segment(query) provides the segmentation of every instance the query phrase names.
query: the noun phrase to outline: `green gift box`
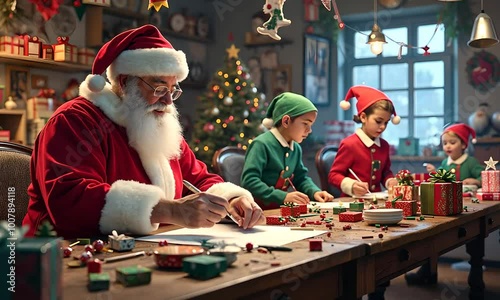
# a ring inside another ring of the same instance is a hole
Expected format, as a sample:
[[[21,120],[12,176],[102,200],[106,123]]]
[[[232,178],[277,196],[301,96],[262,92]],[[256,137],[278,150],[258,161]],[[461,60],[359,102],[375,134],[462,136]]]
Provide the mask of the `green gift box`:
[[[351,211],[358,212],[362,212],[364,209],[364,202],[353,202],[349,203],[349,210]]]
[[[438,215],[442,216],[460,214],[463,210],[462,181],[457,182],[425,182],[421,183],[420,187],[421,209],[421,213],[425,215]]]
[[[106,273],[88,273],[89,277],[88,288],[89,291],[96,291],[109,290],[110,282],[110,277],[109,273],[105,272]]]
[[[145,285],[150,283],[151,279],[151,269],[145,267],[139,266],[130,266],[126,267],[116,268],[116,280],[120,283],[125,286],[132,286]]]
[[[197,256],[188,257],[183,259],[183,263],[182,270],[187,273],[192,277],[198,279],[204,280],[212,278],[218,276],[222,272],[226,271],[227,267],[227,258],[223,257],[204,255],[199,255]]]
[[[339,214],[343,212],[346,212],[347,210],[347,208],[345,207],[333,207],[333,214]]]
[[[1,281],[0,286],[2,290],[2,299],[62,299],[62,266],[61,239],[52,237],[3,239],[3,235],[0,239],[0,256],[2,259],[0,264],[1,270],[5,271],[6,279]]]

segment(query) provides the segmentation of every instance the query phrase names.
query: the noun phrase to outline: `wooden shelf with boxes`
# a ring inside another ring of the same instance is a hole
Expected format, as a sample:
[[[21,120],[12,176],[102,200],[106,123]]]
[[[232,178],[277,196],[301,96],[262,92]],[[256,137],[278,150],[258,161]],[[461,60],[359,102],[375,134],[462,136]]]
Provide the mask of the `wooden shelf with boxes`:
[[[0,127],[2,127],[2,130],[6,130],[10,131],[10,141],[26,145],[27,141],[26,116],[26,110],[15,110],[17,109],[10,110],[4,109],[0,109]]]
[[[28,56],[16,55],[4,53],[0,53],[0,63],[10,64],[15,65],[27,67],[44,69],[48,69],[65,72],[84,71],[90,71],[92,66],[88,65],[78,64],[63,62],[56,61]]]

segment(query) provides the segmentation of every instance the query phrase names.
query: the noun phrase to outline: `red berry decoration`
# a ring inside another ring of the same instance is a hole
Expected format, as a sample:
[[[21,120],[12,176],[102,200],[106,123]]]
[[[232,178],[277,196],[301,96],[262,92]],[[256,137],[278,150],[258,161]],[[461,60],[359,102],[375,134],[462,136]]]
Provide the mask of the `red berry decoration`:
[[[379,238],[383,238],[383,234],[381,232],[378,236]]]
[[[95,240],[93,243],[93,247],[95,252],[99,253],[102,252],[102,251],[104,247],[104,242],[101,240]]]
[[[323,219],[327,216],[325,214],[321,214],[320,217],[322,219]]]
[[[331,237],[331,232],[328,232],[327,235],[327,237]]]
[[[85,245],[84,250],[85,251],[87,251],[91,253],[94,253],[94,247],[92,245],[89,244]]]
[[[63,248],[63,254],[64,258],[70,257],[73,251],[74,250],[70,247],[67,247]]]
[[[302,222],[304,223],[301,223],[300,227],[306,227],[306,223]]]
[[[84,251],[80,256],[80,260],[82,263],[86,263],[93,257],[92,253],[88,251]]]
[[[253,244],[251,243],[247,243],[246,245],[246,249],[249,253],[250,252],[253,250]]]
[[[163,240],[159,242],[159,246],[161,247],[169,245],[167,244],[169,243],[165,240]]]

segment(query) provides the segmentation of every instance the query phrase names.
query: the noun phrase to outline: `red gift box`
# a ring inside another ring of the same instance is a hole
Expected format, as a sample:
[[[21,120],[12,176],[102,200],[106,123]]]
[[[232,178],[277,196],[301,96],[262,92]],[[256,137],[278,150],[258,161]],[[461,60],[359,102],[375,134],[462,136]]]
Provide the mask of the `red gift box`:
[[[316,239],[309,239],[310,252],[311,251],[322,251],[322,246],[323,240],[318,238],[314,238]]]
[[[407,201],[417,200],[418,192],[415,186],[405,185],[397,185],[392,187],[392,199],[394,199],[400,197],[398,200]]]
[[[17,55],[24,55],[24,41],[22,37],[18,36],[1,36],[0,39],[0,52],[5,53]]]
[[[454,182],[446,182],[442,183],[424,182],[420,185],[421,213],[427,215],[439,215],[444,216],[449,215],[460,214],[463,210],[463,206],[462,181],[456,181]]]
[[[478,192],[476,195],[476,196],[479,200],[488,201],[500,201],[500,193],[486,193]]]
[[[307,204],[299,204],[298,207],[299,205],[299,210],[300,214],[306,214],[308,213],[308,209]]]
[[[385,207],[388,208],[393,208],[402,209],[403,211],[403,216],[411,216],[416,215],[418,210],[418,206],[417,201],[406,201],[398,200],[396,201],[386,201],[385,203]]]
[[[266,225],[282,225],[287,223],[287,219],[286,217],[278,216],[266,216]]]
[[[58,43],[59,44],[53,45],[54,51],[54,61],[61,61],[74,63],[78,63],[78,51],[77,47],[69,43],[69,37],[57,37]]]
[[[45,59],[50,60],[54,60],[54,52],[53,45],[43,44],[42,45],[42,58]]]
[[[280,205],[280,210],[281,216],[286,216],[299,217],[301,213],[299,205],[292,205],[294,206],[288,205],[282,205],[281,207]],[[307,205],[306,208],[307,210]]]
[[[483,193],[495,193],[500,192],[500,170],[489,170],[481,172],[482,190]]]
[[[78,61],[80,64],[89,65],[91,66],[93,63],[96,55],[95,50],[88,48],[82,48],[78,49]]]
[[[339,214],[339,221],[342,222],[355,222],[362,221],[362,212],[357,212],[349,211],[347,212],[343,212]]]
[[[309,22],[313,21],[317,21],[319,18],[319,0],[304,0],[304,20]]]
[[[40,58],[42,57],[42,43],[38,37],[34,36],[25,35],[23,36],[24,44],[24,56],[28,56]]]

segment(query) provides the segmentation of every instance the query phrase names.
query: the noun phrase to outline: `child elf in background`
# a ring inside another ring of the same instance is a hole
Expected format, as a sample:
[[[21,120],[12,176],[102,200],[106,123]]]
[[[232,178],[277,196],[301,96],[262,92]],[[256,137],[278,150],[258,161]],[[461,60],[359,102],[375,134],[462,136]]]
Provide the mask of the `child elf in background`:
[[[481,172],[485,168],[475,158],[470,156],[465,152],[467,148],[470,137],[472,137],[472,142],[475,143],[476,134],[473,128],[463,123],[456,123],[445,128],[441,137],[443,150],[447,156],[442,162],[438,169],[444,169],[448,171],[455,168],[455,175],[458,180],[462,181],[464,185],[472,185],[481,186]],[[432,172],[437,169],[434,165],[427,163],[426,168],[428,172]]]
[[[250,145],[246,153],[244,168],[242,172],[241,185],[250,191],[262,209],[270,209],[277,208],[284,203],[306,204],[313,200],[320,202],[333,201],[333,196],[327,192],[320,189],[308,175],[308,170],[304,165],[302,159],[302,150],[299,144],[312,132],[311,128],[317,118],[317,109],[309,99],[297,94],[286,92],[274,98],[268,108],[266,117],[262,122],[264,126],[270,130],[258,136]],[[288,192],[289,187],[294,191]]]
[[[381,138],[393,114],[392,123],[399,124],[400,118],[396,113],[393,103],[386,94],[372,87],[358,85],[350,88],[346,95],[345,100],[341,101],[340,106],[345,110],[350,108],[349,98],[357,97],[356,107],[358,112],[353,118],[354,122],[363,124],[356,131],[341,142],[335,159],[330,170],[328,180],[330,184],[342,190],[342,196],[351,195],[361,196],[369,192],[376,192],[381,191],[381,183],[388,189],[398,183],[392,172],[388,142]],[[349,172],[350,168],[359,178],[361,183]]]

